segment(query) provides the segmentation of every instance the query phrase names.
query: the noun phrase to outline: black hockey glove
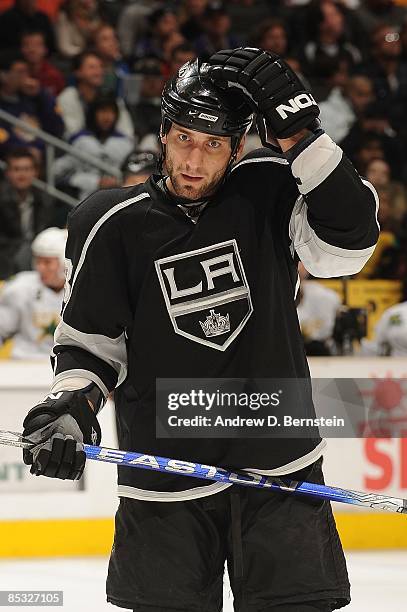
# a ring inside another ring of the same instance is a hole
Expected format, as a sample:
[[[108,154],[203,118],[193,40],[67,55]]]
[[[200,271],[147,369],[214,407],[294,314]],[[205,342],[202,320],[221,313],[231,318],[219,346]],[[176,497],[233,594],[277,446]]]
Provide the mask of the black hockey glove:
[[[23,449],[23,459],[25,463],[32,466],[30,470],[32,474],[41,475],[63,479],[77,480],[82,476],[86,459],[83,443],[98,445],[101,439],[101,430],[95,414],[82,390],[77,391],[63,391],[48,395],[44,401],[31,409],[24,420],[23,424],[24,428],[23,435],[36,444],[32,449]]]
[[[303,83],[287,63],[277,55],[256,48],[242,47],[231,50],[223,50],[211,56],[208,61],[208,75],[221,88],[235,87],[241,90],[255,111],[264,117],[268,130],[274,138],[286,139],[306,128],[313,131],[319,127],[318,117],[320,112],[318,106],[312,96],[304,87]]]

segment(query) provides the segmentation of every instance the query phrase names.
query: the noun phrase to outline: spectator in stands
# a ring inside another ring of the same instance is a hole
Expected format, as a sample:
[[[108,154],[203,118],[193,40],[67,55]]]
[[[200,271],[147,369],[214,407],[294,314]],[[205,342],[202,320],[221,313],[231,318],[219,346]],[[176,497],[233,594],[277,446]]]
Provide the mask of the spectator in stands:
[[[104,81],[102,87],[103,92],[111,92],[118,96],[122,97],[123,93],[123,80],[130,71],[128,65],[123,59],[121,53],[117,36],[114,28],[108,24],[102,24],[96,31],[93,38],[94,46],[94,50],[103,62],[104,74]]]
[[[246,43],[248,33],[254,31],[259,25],[272,16],[277,17],[281,17],[284,10],[283,2],[276,2],[268,0],[233,0],[228,2],[228,12],[230,16],[232,24],[232,30],[238,39]]]
[[[89,105],[86,116],[86,128],[73,136],[70,141],[74,151],[81,151],[96,159],[102,160],[118,170],[127,156],[133,149],[134,145],[132,140],[116,129],[119,114],[119,110],[115,98],[107,97],[98,97]],[[56,160],[55,168],[57,179],[65,181],[69,186],[78,190],[79,199],[82,200],[93,192],[100,188],[107,188],[117,186],[119,182],[115,176],[105,174],[100,170],[89,164],[68,154]]]
[[[131,107],[131,111],[133,120],[135,134],[139,140],[139,148],[144,149],[152,148],[142,140],[146,137],[152,138],[155,143],[157,139],[156,134],[158,133],[161,123],[161,95],[164,83],[161,63],[158,59],[152,58],[146,58],[138,61],[135,66],[135,72],[141,76],[140,94],[138,103]]]
[[[403,174],[404,154],[403,148],[404,144],[403,140],[399,134],[394,130],[390,123],[386,106],[382,103],[374,102],[367,107],[365,111],[353,125],[344,139],[340,143],[344,151],[354,160],[357,165],[358,171],[364,175],[366,174],[366,164],[375,156],[374,151],[374,146],[367,150],[363,143],[370,142],[370,145],[375,142],[379,142],[379,147],[383,153],[378,153],[377,157],[382,157],[386,159],[392,168],[392,174],[395,179],[400,180]],[[366,154],[365,158],[362,154]]]
[[[89,104],[95,101],[101,90],[104,79],[103,63],[97,54],[91,51],[87,51],[79,55],[73,59],[73,69],[76,81],[75,85],[66,87],[57,98],[58,105],[64,119],[66,129],[65,136],[70,137],[85,128],[86,112]],[[134,135],[134,130],[130,115],[122,99],[117,97],[117,103],[119,110],[119,117],[117,125],[117,129],[131,139]]]
[[[388,185],[384,185],[377,190],[380,206],[378,212],[378,219],[380,227],[381,233],[387,232],[395,234],[398,225],[395,221],[393,215],[392,204],[390,195],[390,191]]]
[[[407,196],[405,188],[402,183],[392,180],[391,172],[391,168],[387,161],[379,158],[371,160],[366,167],[366,177],[377,190],[386,190],[389,202],[390,214],[392,221],[392,229],[396,230],[407,211]]]
[[[311,90],[311,87],[309,83],[307,78],[303,75],[302,70],[302,68],[299,59],[294,55],[287,55],[284,59],[301,80],[306,88],[310,90]]]
[[[345,139],[341,144],[341,146],[354,164],[359,173],[365,176],[368,164],[374,159],[385,159],[385,156],[383,144],[379,135],[373,132],[366,132],[358,128]]]
[[[21,53],[28,65],[30,76],[38,80],[42,88],[46,90],[53,96],[57,96],[65,86],[65,79],[61,71],[57,68],[47,59],[49,54],[45,39],[43,32],[38,31],[27,31],[22,33],[21,40]]]
[[[6,158],[5,178],[0,184],[0,278],[4,279],[18,271],[31,269],[31,262],[30,245],[35,235],[46,227],[50,218],[51,209],[48,200],[32,184],[38,173],[37,160],[28,149],[18,148],[9,152]]]
[[[55,21],[59,9],[64,0],[36,0],[36,6],[37,10],[42,12],[46,14],[50,19],[52,23]],[[8,9],[15,4],[15,0],[0,0],[0,13]]]
[[[389,164],[384,159],[379,158],[373,159],[367,164],[366,169],[366,177],[372,184],[375,188],[380,188],[388,186],[390,184],[391,176],[391,170]]]
[[[180,31],[187,41],[193,43],[198,37],[204,33],[204,15],[208,0],[184,0],[179,11],[178,18],[180,25]]]
[[[171,54],[168,78],[170,78],[176,74],[181,66],[188,61],[192,61],[196,59],[196,52],[194,48],[191,44],[187,43],[182,44],[177,46],[173,49]]]
[[[121,49],[125,58],[130,58],[134,55],[134,51],[137,41],[141,39],[147,32],[148,28],[148,16],[161,6],[161,2],[154,0],[138,0],[137,2],[131,3],[123,8],[119,16],[117,27],[117,32],[120,43]]]
[[[53,335],[60,318],[65,278],[64,271],[64,255],[66,239],[66,230],[52,227],[45,230],[37,235],[32,244],[32,253],[35,271],[20,272],[16,277],[5,284],[0,294],[0,344],[12,337],[11,359],[49,359],[49,354],[53,345]]]
[[[350,70],[349,61],[344,57],[324,57],[319,60],[318,65],[318,79],[313,78],[312,92],[315,99],[319,102],[325,101],[336,87],[340,92],[344,91],[349,80],[350,74]]]
[[[373,278],[384,278],[401,280],[405,282],[407,278],[407,213],[405,213],[397,223],[394,221],[391,197],[391,193],[389,188],[383,188],[377,191],[380,199],[380,208],[378,217],[381,227],[381,234],[383,234],[383,239],[384,247],[379,252],[377,257],[378,261]],[[384,236],[387,240],[387,243],[384,242]],[[390,242],[390,236],[394,238]]]
[[[301,261],[298,267],[298,271],[301,282],[298,295],[299,301],[297,307],[297,312],[304,340],[304,344],[307,355],[331,355],[334,351],[332,338],[335,324],[336,316],[341,304],[340,298],[336,292],[324,286],[319,281],[308,281],[309,275]]]
[[[397,226],[392,217],[392,207],[388,186],[377,189],[377,192],[380,203],[377,214],[378,222],[380,226],[380,231],[379,238],[372,256],[364,267],[355,277],[359,279],[369,279],[392,278],[393,259],[398,249],[396,232]]]
[[[242,42],[235,36],[231,30],[231,20],[227,10],[226,5],[222,2],[217,0],[209,3],[206,8],[204,15],[204,33],[196,39],[195,46],[197,54],[205,60],[220,49],[228,49],[238,47]]]
[[[102,19],[98,9],[98,4],[97,0],[66,0],[58,15],[55,26],[58,50],[65,58],[72,58],[83,52],[91,42],[96,31],[102,23]]]
[[[148,57],[155,57],[163,60],[163,54],[165,41],[175,32],[179,31],[179,28],[176,13],[170,8],[164,5],[152,12],[147,18],[148,28],[146,33],[136,44],[134,52],[134,57],[136,61],[141,58]]]
[[[340,143],[348,134],[352,126],[362,117],[368,106],[374,99],[373,87],[371,82],[367,77],[361,76],[354,76],[349,78],[346,84],[342,87],[340,86],[333,88],[327,99],[320,103],[320,118],[324,129],[336,142]]]
[[[186,43],[185,39],[179,31],[175,31],[169,35],[163,43],[162,56],[162,68],[164,79],[165,81],[169,78],[171,67],[171,59],[174,48],[175,49]]]
[[[54,23],[58,14],[60,8],[64,1],[65,0],[37,0],[37,8],[47,14],[50,19],[52,23]]]
[[[34,127],[42,129],[57,137],[61,137],[64,129],[62,117],[57,111],[54,97],[41,87],[40,82],[29,75],[28,65],[24,58],[13,53],[9,54],[4,52],[0,61],[0,108],[8,113]],[[0,120],[0,153],[3,157],[9,147],[18,146],[28,146],[41,157],[39,152],[43,150],[43,143],[29,132],[21,128],[12,126],[6,122]]]
[[[128,156],[122,165],[123,179],[122,187],[135,186],[145,182],[152,174],[157,172],[158,164],[158,155],[153,151],[133,151]]]
[[[40,11],[36,10],[36,0],[15,0],[14,6],[0,15],[0,51],[11,49],[18,50],[21,36],[24,31],[31,30],[40,31],[43,33],[47,48],[52,52],[55,50],[55,44],[53,27],[47,15]]]
[[[362,58],[359,49],[348,40],[344,10],[341,5],[337,4],[332,0],[312,0],[306,12],[307,17],[309,38],[303,49],[299,50],[300,55],[305,74],[311,79],[318,81],[319,75],[319,63],[329,57],[345,58],[351,66],[358,64]]]
[[[261,48],[276,54],[282,57],[286,57],[288,50],[288,34],[283,21],[275,18],[273,19],[268,19],[259,25],[252,37],[251,44],[255,47]]]
[[[372,80],[377,100],[385,105],[388,118],[394,128],[403,127],[405,123],[405,108],[407,101],[407,66],[402,60],[402,46],[398,30],[389,25],[383,24],[374,29],[372,34],[371,60],[364,65],[363,72]]]
[[[377,27],[383,24],[389,24],[394,27],[398,27],[406,19],[407,15],[406,7],[399,3],[392,0],[363,0],[355,10],[355,14],[362,26],[364,31],[369,34]]]

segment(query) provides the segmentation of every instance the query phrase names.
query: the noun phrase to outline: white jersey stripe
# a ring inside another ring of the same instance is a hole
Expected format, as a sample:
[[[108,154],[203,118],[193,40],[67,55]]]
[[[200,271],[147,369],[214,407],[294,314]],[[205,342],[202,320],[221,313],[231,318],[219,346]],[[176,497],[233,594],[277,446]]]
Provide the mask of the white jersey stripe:
[[[232,168],[232,172],[236,170],[239,167],[246,164],[253,163],[266,162],[270,162],[285,165],[289,165],[289,162],[284,158],[276,157],[272,156],[274,157],[261,157],[257,158],[245,159],[240,162],[239,162]]]
[[[375,214],[375,218],[377,226],[377,227],[380,231],[380,225],[378,220],[379,200],[378,195],[375,189],[371,183],[367,180],[361,177],[362,182],[372,191],[374,198],[376,207]]]
[[[150,197],[148,193],[144,192],[137,196],[124,201],[114,206],[103,215],[92,228],[84,244],[75,272],[71,285],[71,289],[70,294],[65,304],[65,308],[72,294],[74,285],[84,263],[88,249],[97,232],[107,220],[117,212],[145,198]]]

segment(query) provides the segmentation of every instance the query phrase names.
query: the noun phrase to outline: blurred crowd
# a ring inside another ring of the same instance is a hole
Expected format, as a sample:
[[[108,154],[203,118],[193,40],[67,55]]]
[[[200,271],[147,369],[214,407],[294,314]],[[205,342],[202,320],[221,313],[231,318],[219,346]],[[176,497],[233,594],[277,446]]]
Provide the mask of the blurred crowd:
[[[282,56],[304,80],[320,106],[323,129],[340,145],[362,175],[374,185],[380,197],[380,240],[374,254],[358,278],[401,280],[407,279],[407,126],[405,109],[407,102],[407,6],[392,0],[181,0],[163,2],[151,0],[0,0],[0,109],[24,123],[12,125],[0,113],[0,279],[6,280],[14,275],[32,269],[32,240],[47,227],[64,228],[70,204],[40,189],[38,179],[49,180],[50,151],[41,137],[26,128],[31,125],[73,146],[71,150],[105,163],[101,168],[67,151],[59,151],[52,160],[53,181],[58,189],[78,202],[97,189],[141,183],[154,171],[157,160],[161,94],[164,83],[189,59],[206,58],[219,49],[247,45],[259,47]],[[299,315],[305,330],[307,317],[315,313],[310,303],[325,303],[324,313],[330,313],[329,332],[310,338],[309,354],[332,354],[333,328],[343,325],[337,316],[340,306],[331,294],[307,296],[306,279],[300,297]],[[254,129],[247,138],[247,150],[260,145]]]

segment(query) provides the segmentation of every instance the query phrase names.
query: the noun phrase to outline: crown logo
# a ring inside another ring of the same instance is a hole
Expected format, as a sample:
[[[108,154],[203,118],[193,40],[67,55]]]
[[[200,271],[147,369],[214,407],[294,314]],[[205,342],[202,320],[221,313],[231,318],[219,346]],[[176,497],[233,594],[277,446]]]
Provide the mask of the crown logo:
[[[226,333],[230,331],[230,327],[229,314],[224,316],[219,313],[215,313],[213,309],[212,309],[204,322],[199,321],[203,331],[206,337],[212,337],[220,335]]]

